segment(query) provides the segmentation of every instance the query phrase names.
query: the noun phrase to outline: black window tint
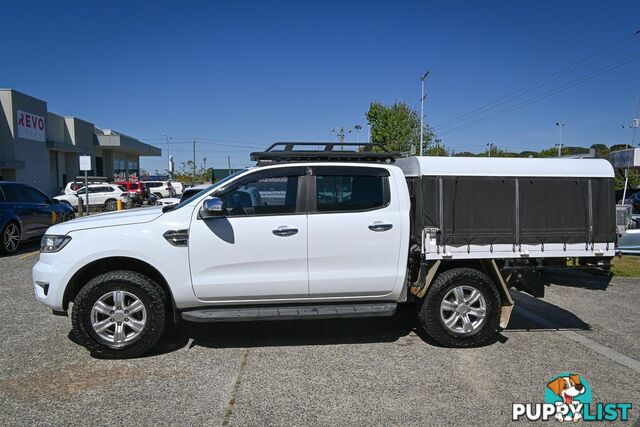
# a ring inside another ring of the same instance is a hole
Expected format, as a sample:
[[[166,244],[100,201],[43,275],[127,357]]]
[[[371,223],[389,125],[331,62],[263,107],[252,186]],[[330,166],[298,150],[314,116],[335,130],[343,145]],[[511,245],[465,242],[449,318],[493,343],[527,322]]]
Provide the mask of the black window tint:
[[[26,203],[27,201],[22,191],[22,187],[18,185],[11,184],[5,185],[2,187],[7,202],[12,203]]]
[[[21,186],[15,186],[20,188],[22,196],[22,201],[26,203],[43,204],[48,204],[49,200],[48,196],[36,189],[31,187]]]
[[[0,203],[4,202],[6,201],[3,190],[3,186],[0,185]]]
[[[350,175],[318,175],[316,178],[316,197],[317,209],[319,212],[340,211],[358,211],[379,208],[385,205],[384,182],[387,178],[382,176]]]
[[[251,215],[272,215],[292,213],[296,212],[296,205],[298,186],[298,176],[281,176],[264,178],[249,182],[219,196],[225,202],[225,206],[228,216]]]

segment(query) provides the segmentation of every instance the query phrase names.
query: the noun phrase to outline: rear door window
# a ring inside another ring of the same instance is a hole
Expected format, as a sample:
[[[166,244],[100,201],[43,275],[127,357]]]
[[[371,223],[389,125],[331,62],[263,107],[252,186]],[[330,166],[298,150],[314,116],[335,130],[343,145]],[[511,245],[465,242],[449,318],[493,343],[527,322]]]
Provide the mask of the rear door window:
[[[385,169],[365,168],[337,168],[325,169],[318,169],[316,176],[316,211],[321,212],[341,212],[364,211],[378,209],[388,205],[389,201],[388,180],[388,173]]]

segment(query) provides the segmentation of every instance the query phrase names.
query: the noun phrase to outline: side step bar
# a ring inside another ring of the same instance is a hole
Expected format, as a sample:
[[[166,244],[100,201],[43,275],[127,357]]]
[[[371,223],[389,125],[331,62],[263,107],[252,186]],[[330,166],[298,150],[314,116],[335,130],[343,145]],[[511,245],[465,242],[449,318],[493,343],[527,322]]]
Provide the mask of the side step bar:
[[[184,320],[196,322],[222,322],[268,320],[311,319],[343,318],[358,317],[391,316],[395,313],[398,304],[394,302],[386,302],[382,303],[369,303],[329,305],[274,306],[235,307],[231,308],[225,307],[208,308],[185,311],[180,314]]]

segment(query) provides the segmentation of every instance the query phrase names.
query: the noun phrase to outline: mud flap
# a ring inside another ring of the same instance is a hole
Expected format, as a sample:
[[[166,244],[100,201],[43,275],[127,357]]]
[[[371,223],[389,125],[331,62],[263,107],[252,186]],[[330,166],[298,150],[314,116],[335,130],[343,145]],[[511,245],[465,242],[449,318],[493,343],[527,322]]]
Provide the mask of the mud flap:
[[[494,259],[489,262],[483,262],[484,267],[491,278],[497,286],[501,296],[502,302],[500,317],[500,328],[506,328],[508,324],[514,306],[514,302],[508,290],[506,282],[501,273]]]

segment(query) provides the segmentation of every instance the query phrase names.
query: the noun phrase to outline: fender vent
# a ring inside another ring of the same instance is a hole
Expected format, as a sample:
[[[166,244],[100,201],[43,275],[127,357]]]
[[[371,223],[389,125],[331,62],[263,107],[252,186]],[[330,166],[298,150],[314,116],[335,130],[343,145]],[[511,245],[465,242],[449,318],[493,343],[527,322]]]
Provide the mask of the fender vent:
[[[189,230],[169,230],[162,235],[168,242],[174,246],[184,247],[188,246]]]

